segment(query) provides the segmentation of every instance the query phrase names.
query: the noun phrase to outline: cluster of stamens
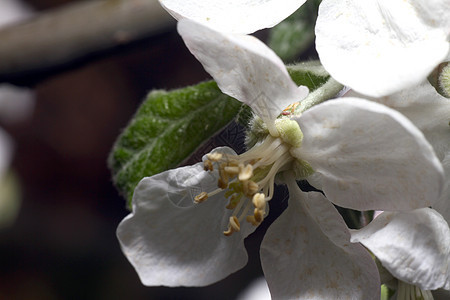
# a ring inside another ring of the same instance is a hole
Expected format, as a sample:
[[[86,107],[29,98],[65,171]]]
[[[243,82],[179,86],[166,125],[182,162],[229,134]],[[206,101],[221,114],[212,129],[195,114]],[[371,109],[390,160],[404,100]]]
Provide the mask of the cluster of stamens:
[[[224,195],[228,200],[228,204],[226,208],[232,210],[232,214],[229,220],[228,229],[224,231],[224,235],[228,236],[235,232],[240,231],[241,221],[245,220],[255,226],[260,225],[266,214],[267,202],[273,198],[275,175],[279,172],[287,169],[294,159],[289,153],[290,145],[284,143],[282,139],[273,137],[269,135],[261,144],[257,145],[248,151],[240,155],[231,155],[217,152],[208,154],[207,158],[204,162],[204,170],[211,172],[217,170],[219,175],[218,184],[218,189],[209,193],[203,192],[196,196],[194,200],[197,204],[206,200],[210,197],[226,190]]]

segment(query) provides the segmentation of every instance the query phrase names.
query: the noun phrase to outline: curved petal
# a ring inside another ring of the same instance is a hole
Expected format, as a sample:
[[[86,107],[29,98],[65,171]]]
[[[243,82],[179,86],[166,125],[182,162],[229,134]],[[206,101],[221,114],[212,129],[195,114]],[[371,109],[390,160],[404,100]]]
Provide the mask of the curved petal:
[[[133,198],[133,213],[127,216],[118,226],[117,233],[123,252],[136,270],[143,284],[150,286],[160,285],[171,286],[204,286],[218,281],[243,267],[247,261],[247,256],[243,241],[245,237],[256,228],[248,224],[242,224],[240,232],[235,233],[229,237],[223,236],[223,231],[227,229],[231,211],[225,209],[227,202],[222,193],[209,198],[204,203],[193,204],[193,197],[202,191],[211,191],[210,187],[214,186],[217,181],[215,177],[204,171],[201,163],[195,165],[167,171],[151,177],[145,178],[136,187]]]
[[[380,299],[380,284],[378,272],[375,264],[368,252],[361,245],[350,243],[350,234],[342,218],[333,206],[322,194],[314,192],[305,193],[301,192],[295,182],[288,184],[290,195],[289,206],[283,213],[269,228],[261,245],[261,257],[262,265],[273,299]]]
[[[447,152],[450,151],[450,100],[440,95],[428,81],[417,86],[409,88],[397,93],[387,96],[379,98],[366,98],[368,99],[383,104],[400,112],[413,122],[416,127],[421,130],[434,149],[439,159],[442,160]],[[344,96],[349,97],[361,97],[361,95],[354,91],[350,91]]]
[[[423,81],[436,66],[445,59],[449,51],[448,33],[450,27],[448,13],[450,6],[449,1],[407,0],[349,0],[345,1],[337,0],[323,0],[319,8],[319,14],[316,25],[316,46],[321,62],[328,72],[338,81],[361,93],[376,97],[390,94],[407,87],[411,87]]]
[[[433,290],[441,287],[450,289],[450,230],[448,225],[441,215],[429,208],[423,208],[408,212],[384,212],[363,229],[352,232],[352,242],[360,242],[372,252],[381,262],[383,266],[387,269],[397,278],[408,283],[419,286],[422,290]]]
[[[251,36],[225,34],[217,32],[198,23],[182,19],[178,24],[178,30],[192,54],[201,62],[205,69],[216,81],[223,92],[250,106],[256,114],[266,122],[273,122],[277,117],[288,105],[301,100],[307,96],[309,90],[305,87],[297,87],[288,74],[283,62],[276,54],[259,40]]]
[[[355,98],[343,98],[322,103],[306,111],[298,120],[304,135],[302,146],[292,153],[309,163],[315,171],[321,173],[323,191],[328,199],[338,205],[359,210],[398,210],[419,208],[429,206],[440,197],[444,184],[443,168],[432,148],[418,129],[403,115],[385,106],[366,100]]]
[[[178,20],[185,18],[199,22],[218,31],[234,33],[249,34],[261,29],[273,27],[293,13],[302,5],[307,1],[305,0],[234,0],[229,1],[215,0],[210,0],[206,1],[202,0],[159,0],[162,6],[173,16]]]

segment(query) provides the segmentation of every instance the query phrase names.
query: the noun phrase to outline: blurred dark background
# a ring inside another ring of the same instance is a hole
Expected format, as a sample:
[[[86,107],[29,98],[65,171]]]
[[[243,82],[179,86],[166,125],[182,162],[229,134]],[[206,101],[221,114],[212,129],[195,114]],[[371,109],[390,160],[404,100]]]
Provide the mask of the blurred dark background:
[[[162,33],[70,62],[61,68],[39,71],[14,77],[11,82],[34,89],[36,96],[35,108],[29,119],[15,124],[0,124],[14,138],[15,150],[12,167],[19,180],[22,195],[20,211],[16,220],[11,226],[0,229],[0,299],[212,299],[233,299],[255,277],[262,273],[259,265],[258,248],[264,228],[259,229],[257,234],[246,242],[250,253],[250,261],[245,269],[214,285],[204,288],[151,288],[142,286],[134,270],[122,254],[115,236],[116,225],[127,215],[124,199],[120,197],[111,182],[106,160],[110,149],[121,129],[125,126],[148,91],[152,89],[169,89],[197,83],[208,78],[201,66],[187,50],[174,28]],[[72,1],[66,0],[29,0],[25,2],[38,11],[57,7]]]

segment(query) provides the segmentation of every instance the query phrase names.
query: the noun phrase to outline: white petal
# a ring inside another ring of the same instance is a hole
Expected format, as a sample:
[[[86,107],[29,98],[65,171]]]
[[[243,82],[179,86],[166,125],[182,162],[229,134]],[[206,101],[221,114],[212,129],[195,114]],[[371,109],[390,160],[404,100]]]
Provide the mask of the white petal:
[[[322,103],[306,111],[298,120],[304,135],[302,147],[292,153],[309,163],[315,171],[321,173],[323,191],[329,200],[338,205],[359,210],[398,210],[418,208],[429,206],[439,198],[444,186],[443,168],[441,164],[421,132],[403,115],[385,106],[366,100],[355,98],[343,98]]]
[[[297,10],[307,0],[231,0],[227,1],[219,0],[210,0],[206,1],[202,0],[159,0],[163,7],[173,16],[178,20],[185,18],[196,21],[222,32],[226,32],[246,34],[262,29],[272,27],[279,23]]]
[[[263,268],[273,299],[380,299],[380,285],[378,272],[375,264],[368,252],[361,245],[350,243],[350,234],[342,218],[333,206],[322,194],[314,192],[306,193],[301,192],[294,182],[288,185],[290,195],[289,206],[283,213],[269,228],[261,245],[261,258]]]
[[[193,197],[202,191],[212,191],[211,187],[217,182],[215,177],[204,171],[201,163],[195,165],[167,171],[151,177],[145,178],[136,187],[133,198],[133,213],[127,216],[120,224],[116,231],[124,253],[135,268],[143,284],[150,286],[160,285],[171,286],[204,286],[218,281],[243,267],[247,261],[247,254],[242,240],[256,228],[248,224],[241,224],[241,231],[229,237],[223,236],[223,231],[227,229],[228,221],[232,211],[225,209],[227,201],[223,196],[223,192],[199,204],[193,204]]]
[[[414,211],[397,213],[391,212],[384,212],[368,225],[362,229],[352,233],[352,242],[359,242],[369,249],[396,278],[411,284],[416,285],[425,290],[432,290],[443,287],[450,288],[450,230],[445,220],[434,210],[427,208],[423,208]]]
[[[389,96],[378,98],[367,98],[370,100],[383,104],[400,112],[413,122],[416,127],[421,130],[434,149],[439,159],[442,160],[447,152],[450,151],[450,100],[440,95],[428,81],[417,86],[409,88]],[[354,91],[349,91],[345,96],[354,97],[360,97],[362,96]]]
[[[448,35],[450,27],[448,13],[450,6],[449,1],[407,0],[346,0],[323,0],[319,9],[319,14],[316,25],[316,46],[321,62],[328,72],[338,81],[361,93],[375,97],[389,94],[422,82],[435,67],[446,58],[449,51]]]
[[[301,100],[307,96],[309,90],[305,87],[297,87],[290,77],[281,59],[270,49],[259,40],[251,36],[225,34],[217,32],[197,23],[182,19],[178,24],[178,30],[189,49],[203,65],[205,69],[216,81],[223,92],[250,106],[256,114],[266,121],[274,120],[288,105]]]

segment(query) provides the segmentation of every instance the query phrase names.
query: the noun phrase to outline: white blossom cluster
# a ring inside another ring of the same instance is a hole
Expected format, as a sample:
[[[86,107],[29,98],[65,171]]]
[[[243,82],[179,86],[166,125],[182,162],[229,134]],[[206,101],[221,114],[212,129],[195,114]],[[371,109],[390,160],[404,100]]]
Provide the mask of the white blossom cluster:
[[[238,155],[230,148],[220,148],[205,156],[202,163],[171,170],[143,179],[135,189],[132,212],[120,223],[117,232],[123,251],[138,273],[143,284],[151,286],[204,286],[218,281],[243,267],[248,260],[243,240],[254,231],[268,213],[267,202],[272,199],[275,181],[286,184],[289,190],[288,207],[269,228],[261,244],[261,264],[273,299],[380,299],[381,277],[371,253],[398,282],[397,299],[433,299],[430,291],[439,289],[450,290],[450,99],[441,96],[427,80],[427,76],[449,57],[450,0],[322,0],[315,29],[317,50],[321,63],[334,79],[351,89],[345,96],[320,103],[307,110],[291,114],[283,114],[289,106],[302,101],[308,94],[308,89],[293,82],[280,58],[263,43],[247,34],[276,25],[302,6],[306,0],[159,0],[163,7],[178,20],[178,31],[186,45],[217,83],[222,92],[250,106],[267,128],[267,137],[244,154]],[[383,212],[368,225],[358,230],[349,230],[334,205],[361,211],[375,210]],[[296,183],[304,179],[322,192],[302,192]],[[193,187],[197,187],[200,193],[193,193]]]

